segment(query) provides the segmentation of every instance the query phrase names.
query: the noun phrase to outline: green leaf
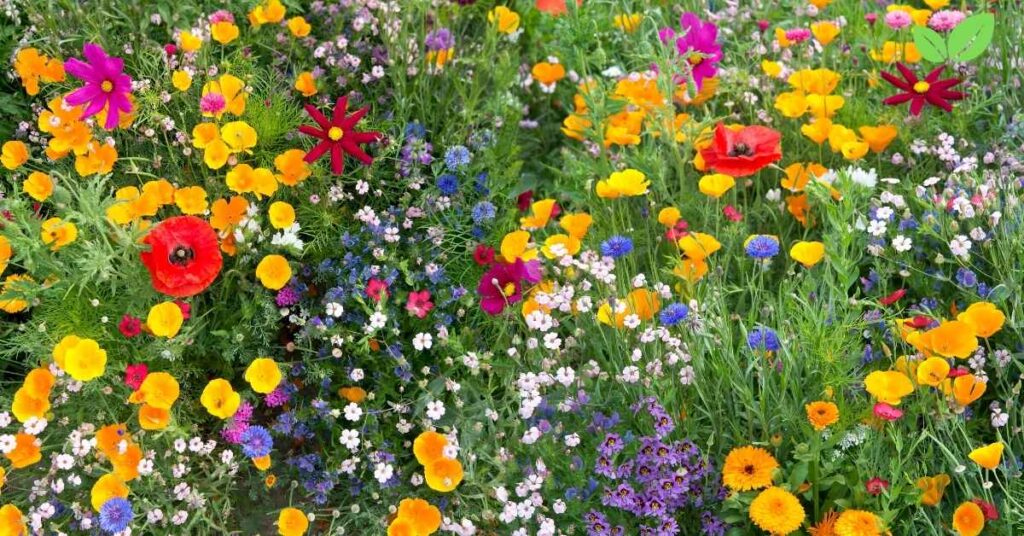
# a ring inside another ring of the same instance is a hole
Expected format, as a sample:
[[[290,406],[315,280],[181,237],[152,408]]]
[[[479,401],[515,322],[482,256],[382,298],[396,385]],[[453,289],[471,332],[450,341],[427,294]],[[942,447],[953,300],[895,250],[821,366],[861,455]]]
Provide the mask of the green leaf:
[[[981,13],[964,19],[949,35],[948,42],[949,58],[954,61],[963,62],[969,61],[981,55],[990,44],[994,35],[995,17],[990,13]]]
[[[941,35],[932,29],[925,26],[915,26],[912,31],[914,43],[924,59],[933,63],[943,63],[947,58],[947,53],[946,44]]]

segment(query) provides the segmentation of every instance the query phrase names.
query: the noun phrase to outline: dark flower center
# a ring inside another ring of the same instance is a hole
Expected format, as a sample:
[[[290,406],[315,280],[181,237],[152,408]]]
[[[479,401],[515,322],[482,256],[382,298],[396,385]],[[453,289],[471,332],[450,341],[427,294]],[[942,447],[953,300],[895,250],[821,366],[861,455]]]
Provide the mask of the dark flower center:
[[[755,467],[751,464],[747,464],[743,469],[743,472],[748,475],[753,475],[755,471]]]
[[[178,246],[170,253],[168,261],[172,264],[182,266],[190,262],[196,257],[193,249],[185,246]]]
[[[732,157],[747,156],[752,156],[754,153],[753,149],[745,143],[738,143],[732,147],[728,153],[728,156]]]

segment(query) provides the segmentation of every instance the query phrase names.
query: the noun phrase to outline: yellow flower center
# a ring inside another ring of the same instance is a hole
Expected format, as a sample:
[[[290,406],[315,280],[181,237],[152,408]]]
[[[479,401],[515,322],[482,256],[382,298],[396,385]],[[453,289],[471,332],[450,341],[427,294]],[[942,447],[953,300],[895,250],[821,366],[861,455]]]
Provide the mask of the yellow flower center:
[[[104,92],[108,93],[112,91],[113,89],[113,84],[110,80],[106,80],[102,82],[101,86],[101,90]]]
[[[930,88],[930,84],[924,81],[920,81],[914,84],[913,89],[916,93],[923,94],[928,92]]]
[[[506,284],[502,290],[504,295],[507,296],[511,296],[515,293],[516,289],[515,284],[510,282]]]
[[[702,56],[698,54],[693,54],[688,57],[688,59],[689,63],[694,66],[698,65],[704,60],[703,56]]]
[[[331,127],[328,132],[328,137],[333,141],[338,141],[342,139],[344,135],[344,131],[338,127]]]

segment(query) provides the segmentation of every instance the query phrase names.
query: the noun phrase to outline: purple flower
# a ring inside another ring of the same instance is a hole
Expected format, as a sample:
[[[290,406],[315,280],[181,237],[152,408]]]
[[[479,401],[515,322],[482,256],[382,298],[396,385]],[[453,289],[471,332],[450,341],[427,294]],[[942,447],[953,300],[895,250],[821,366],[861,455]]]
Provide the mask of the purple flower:
[[[703,80],[713,77],[717,74],[716,64],[720,61],[723,55],[720,45],[717,40],[717,26],[711,22],[703,22],[695,13],[687,12],[680,17],[680,27],[684,34],[676,38],[676,32],[670,28],[663,28],[659,33],[659,37],[665,44],[674,39],[677,51],[691,66],[692,77],[699,91],[702,86]]]
[[[85,85],[68,95],[64,100],[70,105],[75,106],[88,104],[81,119],[90,117],[105,109],[107,113],[104,128],[111,130],[118,126],[121,113],[129,114],[132,110],[132,104],[128,97],[132,90],[132,79],[123,72],[124,63],[122,58],[109,57],[101,46],[91,43],[86,43],[83,48],[83,54],[88,61],[87,63],[75,58],[69,59],[64,66],[67,73],[83,81]]]
[[[447,50],[454,47],[454,38],[451,32],[446,28],[441,28],[427,34],[424,41],[426,48],[431,51]]]

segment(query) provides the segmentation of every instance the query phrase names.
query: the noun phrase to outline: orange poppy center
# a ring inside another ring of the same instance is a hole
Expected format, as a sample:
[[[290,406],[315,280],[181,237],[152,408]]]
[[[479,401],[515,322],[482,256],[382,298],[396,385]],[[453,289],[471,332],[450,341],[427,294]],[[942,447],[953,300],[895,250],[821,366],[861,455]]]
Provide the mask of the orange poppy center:
[[[924,81],[920,81],[914,84],[913,89],[916,93],[923,94],[927,93],[930,88],[930,84]]]
[[[110,80],[106,80],[101,83],[101,90],[106,93],[112,92],[113,88],[113,84]]]
[[[328,132],[328,137],[333,141],[338,141],[342,139],[344,135],[344,131],[338,127],[331,127]]]

